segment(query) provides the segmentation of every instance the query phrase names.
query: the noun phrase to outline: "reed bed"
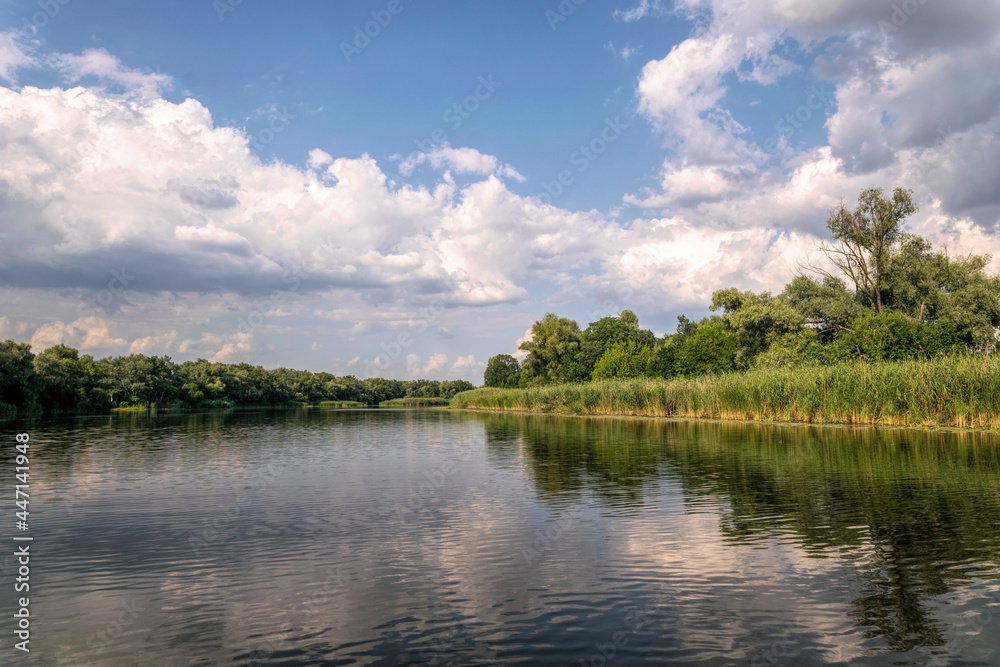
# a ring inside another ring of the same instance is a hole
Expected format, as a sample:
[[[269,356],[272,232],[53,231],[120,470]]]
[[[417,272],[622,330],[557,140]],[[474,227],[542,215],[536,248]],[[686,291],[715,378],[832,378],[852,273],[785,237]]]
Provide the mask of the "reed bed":
[[[647,378],[621,379],[579,384],[556,385],[517,389],[483,388],[457,394],[450,403],[457,408],[577,414],[700,418],[756,421],[976,428],[1000,429],[1000,360],[996,356],[962,355],[923,361],[878,362],[872,363],[855,362],[824,366],[759,369],[738,373],[666,380]]]
[[[437,397],[412,397],[408,398],[399,398],[380,402],[378,407],[417,407],[440,406],[448,406],[450,403],[449,399]]]

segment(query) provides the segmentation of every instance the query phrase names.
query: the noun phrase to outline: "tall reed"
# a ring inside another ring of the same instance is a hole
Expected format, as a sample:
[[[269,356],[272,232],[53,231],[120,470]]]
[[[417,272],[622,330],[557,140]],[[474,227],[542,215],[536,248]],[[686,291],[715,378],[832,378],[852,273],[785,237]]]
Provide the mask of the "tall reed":
[[[827,366],[757,369],[740,373],[666,380],[646,378],[610,380],[581,384],[556,385],[516,389],[483,388],[458,394],[450,401],[453,407],[479,409],[607,415],[711,418],[756,421],[1000,428],[1000,359],[995,356],[961,355],[922,361],[881,362],[873,363],[854,362]]]

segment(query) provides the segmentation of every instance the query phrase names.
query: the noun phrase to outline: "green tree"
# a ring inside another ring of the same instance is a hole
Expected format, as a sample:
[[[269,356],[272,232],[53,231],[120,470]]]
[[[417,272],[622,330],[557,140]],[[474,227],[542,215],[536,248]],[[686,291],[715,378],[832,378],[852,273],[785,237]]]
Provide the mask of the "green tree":
[[[534,379],[543,382],[558,382],[562,379],[561,375],[563,360],[570,354],[579,349],[582,335],[576,322],[566,318],[559,318],[553,313],[548,313],[540,320],[535,322],[531,331],[532,339],[521,344],[519,349],[529,352],[522,365]]]
[[[605,317],[588,325],[587,329],[583,332],[581,345],[576,359],[580,366],[579,374],[584,379],[591,376],[597,363],[608,350],[615,346],[632,342],[652,350],[656,343],[655,335],[651,331],[639,329],[637,316],[631,310],[624,310],[616,317]]]
[[[36,396],[36,383],[33,362],[35,355],[31,353],[30,345],[26,343],[17,343],[11,339],[0,342],[0,403],[4,403],[10,406],[19,407],[34,403]]]
[[[80,356],[77,350],[63,345],[57,345],[47,349],[35,356],[32,362],[34,372],[36,376],[39,401],[45,409],[90,411],[104,409],[110,406],[109,395],[98,385],[101,375],[91,355]]]
[[[678,374],[676,367],[678,352],[683,344],[683,339],[676,335],[667,337],[660,346],[659,346],[651,353],[645,374],[653,377],[670,378]]]
[[[736,339],[735,365],[741,369],[750,368],[758,357],[778,341],[786,342],[789,336],[793,337],[803,331],[805,319],[789,302],[787,298],[781,295],[773,298],[768,291],[757,295],[751,291],[742,292],[735,287],[713,292],[710,309],[714,311],[723,310],[722,318]]]
[[[488,387],[515,387],[521,371],[521,366],[517,359],[510,355],[506,354],[494,355],[489,359],[484,374],[484,385]]]
[[[928,324],[916,322],[896,313],[870,311],[852,321],[851,330],[837,341],[833,347],[837,359],[859,359],[868,361],[887,360],[900,360],[918,357],[929,357],[944,353],[959,352],[965,350],[958,333],[950,322],[945,321]]]
[[[458,393],[471,390],[476,388],[475,385],[468,381],[463,380],[440,381],[440,397],[448,399],[452,398]]]
[[[167,357],[150,357],[139,354],[103,359],[98,362],[102,377],[102,383],[112,402],[118,405],[155,405],[164,406],[182,393],[181,381],[178,375],[178,367]]]
[[[992,256],[970,254],[953,258],[945,252],[935,252],[928,241],[916,235],[902,235],[898,248],[890,258],[886,276],[887,303],[891,309],[917,321],[930,324],[941,320],[950,322],[966,342],[972,344],[990,344],[995,342],[995,333],[1000,324],[1000,277],[987,275],[985,271]]]
[[[783,293],[789,304],[803,317],[805,325],[817,333],[821,342],[826,345],[843,333],[849,330],[851,320],[863,314],[865,309],[861,304],[857,295],[851,293],[841,279],[829,276],[825,277],[819,282],[807,276],[798,276],[785,286]]]
[[[737,344],[736,337],[723,320],[715,319],[699,324],[694,334],[686,338],[677,356],[676,367],[678,372],[685,375],[696,375],[726,372],[734,369]]]
[[[893,245],[900,236],[903,221],[918,210],[911,200],[912,191],[901,188],[896,188],[891,199],[885,198],[882,188],[870,187],[860,193],[857,206],[854,211],[849,210],[842,202],[831,211],[827,224],[835,243],[821,248],[839,270],[849,277],[854,284],[857,292],[865,298],[866,304],[874,307],[879,314],[884,311],[883,294],[886,272]],[[820,270],[825,276],[831,274]]]
[[[622,343],[618,343],[609,348],[596,364],[591,377],[595,380],[614,378],[620,378],[637,377],[645,374],[653,354],[650,348],[635,341],[629,341]]]

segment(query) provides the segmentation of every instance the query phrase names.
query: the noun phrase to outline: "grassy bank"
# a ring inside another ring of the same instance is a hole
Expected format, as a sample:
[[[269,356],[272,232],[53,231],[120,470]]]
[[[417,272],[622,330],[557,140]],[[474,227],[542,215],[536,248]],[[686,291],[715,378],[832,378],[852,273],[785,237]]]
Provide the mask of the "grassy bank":
[[[706,377],[665,380],[642,378],[519,389],[480,389],[456,394],[450,405],[459,408],[606,415],[680,417],[766,421],[914,426],[944,426],[964,428],[1000,428],[1000,358],[977,355],[945,357],[929,361],[854,363],[792,369],[764,369]]]
[[[367,404],[359,401],[323,401],[318,404],[318,407],[325,408],[362,408],[367,407]]]
[[[413,397],[409,398],[400,398],[381,402],[379,406],[384,408],[401,407],[419,407],[442,406],[448,406],[450,403],[449,399],[434,397]]]

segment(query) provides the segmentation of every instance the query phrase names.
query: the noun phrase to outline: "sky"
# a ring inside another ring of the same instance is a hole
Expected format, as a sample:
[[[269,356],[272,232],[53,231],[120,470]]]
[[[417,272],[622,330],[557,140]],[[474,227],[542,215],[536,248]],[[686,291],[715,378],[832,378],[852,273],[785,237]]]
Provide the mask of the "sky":
[[[410,0],[263,2],[201,0],[149,3],[102,0],[0,0],[0,337],[30,343],[35,353],[60,342],[97,358],[135,353],[392,378],[466,379],[478,384],[489,356],[515,352],[534,322],[550,311],[586,324],[629,308],[657,334],[673,332],[677,315],[704,316],[714,290],[730,287],[777,292],[817,254],[830,208],[842,201],[851,207],[866,186],[911,188],[919,208],[906,227],[954,254],[1000,251],[1000,4],[994,0],[550,0],[437,3]]]

